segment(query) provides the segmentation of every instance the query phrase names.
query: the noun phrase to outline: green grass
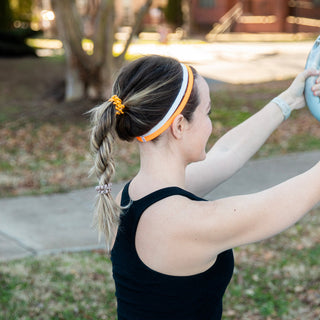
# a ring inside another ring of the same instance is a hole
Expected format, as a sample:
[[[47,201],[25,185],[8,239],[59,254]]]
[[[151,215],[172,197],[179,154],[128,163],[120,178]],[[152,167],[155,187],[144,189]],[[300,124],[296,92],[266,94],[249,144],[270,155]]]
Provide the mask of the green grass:
[[[224,125],[229,127],[233,127],[244,121],[250,117],[251,113],[247,111],[240,110],[236,110],[232,111],[232,116],[230,116],[231,110],[226,107],[222,107],[218,109],[216,109],[213,118],[214,125],[216,121],[217,122],[223,123]]]
[[[96,253],[79,253],[37,258],[30,258],[8,263],[1,263],[0,268],[0,318],[9,320],[24,319],[116,319],[116,312],[114,294],[114,287],[110,271],[110,264],[103,255]]]
[[[301,152],[307,150],[319,150],[320,148],[320,141],[318,137],[313,136],[306,134],[298,134],[290,138],[288,142],[288,152]]]
[[[259,243],[241,247],[234,250],[235,256],[235,272],[224,298],[224,320],[264,320],[268,319],[277,320],[314,320],[320,318],[320,294],[319,290],[320,276],[319,262],[320,250],[319,234],[320,222],[320,209],[315,209],[293,227],[277,236]],[[56,319],[74,320],[83,319],[101,319],[116,320],[116,303],[110,261],[102,251],[96,251],[35,257],[0,263],[0,319],[12,320],[25,319],[39,320]]]
[[[229,85],[212,93],[211,98],[213,105],[213,111],[211,117],[213,125],[213,134],[209,141],[209,147],[226,132],[247,119],[256,112],[258,111],[290,84],[291,79],[278,82],[247,85],[231,86]],[[313,118],[306,107],[302,110],[294,111],[290,119],[283,123],[270,137],[258,152],[255,157],[267,157],[289,153],[319,150],[320,146],[320,129],[319,122]]]
[[[254,259],[250,264],[238,265],[236,274],[233,279],[233,283],[229,288],[226,300],[226,305],[234,304],[233,309],[241,311],[245,305],[248,313],[249,306],[261,318],[270,316],[273,319],[304,319],[302,315],[296,316],[297,310],[307,308],[305,299],[305,295],[311,294],[319,292],[319,287],[320,275],[318,265],[318,261],[315,265],[315,257],[319,258],[320,244],[316,245],[312,248],[304,249],[300,251],[283,249],[281,253],[285,252],[279,259],[266,263],[265,266],[254,266]],[[314,301],[310,301],[309,312],[313,305],[317,306],[319,299]],[[242,281],[245,285],[238,285]],[[318,305],[318,312],[320,312],[320,306]]]
[[[282,319],[311,320],[320,318],[320,294],[319,290],[320,276],[319,262],[320,246],[318,233],[320,224],[320,209],[315,209],[297,224],[281,234],[259,243],[235,249],[236,270],[231,284],[226,293],[225,301],[226,313],[224,319]]]

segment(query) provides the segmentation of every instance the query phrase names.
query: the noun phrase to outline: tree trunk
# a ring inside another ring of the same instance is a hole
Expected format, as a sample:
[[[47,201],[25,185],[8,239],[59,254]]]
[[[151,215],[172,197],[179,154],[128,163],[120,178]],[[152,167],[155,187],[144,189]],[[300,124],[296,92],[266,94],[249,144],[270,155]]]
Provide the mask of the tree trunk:
[[[96,36],[94,39],[94,53],[93,55],[96,66],[99,70],[99,83],[96,83],[97,88],[99,85],[99,94],[105,98],[108,97],[111,91],[112,81],[112,76],[116,68],[113,52],[114,35],[115,31],[114,29],[115,15],[114,0],[101,0],[101,5],[99,12],[97,24]]]
[[[67,46],[63,46],[65,47],[66,63],[66,71],[65,78],[66,82],[65,91],[65,99],[66,101],[70,101],[77,100],[83,97],[85,94],[84,90],[85,90],[84,86],[79,73],[79,70],[76,65],[76,64],[72,62],[77,59],[73,56],[73,55],[70,49],[67,49]]]
[[[182,0],[182,4],[183,22],[184,36],[188,36],[190,35],[192,30],[191,23],[191,5],[190,0]]]
[[[56,22],[60,36],[64,44],[67,65],[66,76],[66,100],[76,100],[85,96],[95,99],[106,98],[110,95],[114,72],[123,64],[125,55],[132,40],[134,34],[139,27],[145,14],[152,4],[152,0],[146,0],[145,4],[140,10],[135,23],[132,29],[132,35],[128,40],[121,55],[117,57],[113,57],[113,52],[115,15],[114,8],[115,0],[100,0],[98,13],[96,16],[95,30],[93,39],[94,47],[93,55],[89,56],[82,48],[82,39],[84,38],[83,25],[75,4],[75,0],[52,0],[52,4],[56,15]]]
[[[136,17],[135,23],[133,27],[132,26],[132,31],[127,41],[123,51],[117,58],[118,62],[118,64],[122,64],[125,58],[125,54],[126,54],[130,44],[134,36],[138,31],[140,28],[143,21],[143,19],[145,15],[148,11],[152,4],[152,0],[146,0],[145,4],[141,7]]]
[[[54,9],[56,17],[56,22],[59,34],[64,46],[66,62],[66,72],[65,76],[66,84],[65,100],[70,101],[79,99],[86,95],[85,90],[85,86],[83,82],[82,75],[83,71],[81,67],[84,63],[80,60],[90,60],[85,57],[86,53],[83,51],[81,43],[82,39],[82,35],[80,21],[76,11],[74,0],[53,0],[52,5]]]

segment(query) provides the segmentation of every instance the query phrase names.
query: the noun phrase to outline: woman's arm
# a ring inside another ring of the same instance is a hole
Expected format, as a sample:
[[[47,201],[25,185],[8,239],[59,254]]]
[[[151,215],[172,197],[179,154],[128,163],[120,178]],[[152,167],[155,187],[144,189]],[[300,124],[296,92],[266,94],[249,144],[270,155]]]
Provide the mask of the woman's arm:
[[[301,218],[320,201],[320,162],[314,166],[314,167],[302,174],[273,187],[257,193],[247,195],[231,197],[209,202],[197,202],[189,203],[184,213],[188,218],[181,227],[185,235],[185,239],[195,246],[193,250],[205,252],[212,254],[216,254],[230,248],[259,241],[277,234],[291,226]]]
[[[284,114],[276,103],[271,101],[261,110],[220,138],[207,154],[206,160],[191,164],[187,167],[186,174],[186,188],[190,191],[198,195],[203,196],[212,190],[239,170],[256,152],[260,148],[275,129],[281,124],[284,119]],[[288,89],[278,96],[293,110],[303,108],[305,104],[303,92],[306,78],[310,76],[319,75],[319,72],[314,70],[308,70],[299,74]],[[314,91],[319,96],[320,85],[316,84]]]

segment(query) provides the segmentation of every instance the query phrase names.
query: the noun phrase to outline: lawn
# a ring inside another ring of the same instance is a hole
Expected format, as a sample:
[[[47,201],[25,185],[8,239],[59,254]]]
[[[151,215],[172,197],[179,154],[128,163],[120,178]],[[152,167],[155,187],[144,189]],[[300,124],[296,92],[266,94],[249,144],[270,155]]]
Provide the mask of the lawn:
[[[0,197],[58,192],[95,185],[95,178],[87,178],[91,160],[89,153],[89,122],[86,112],[98,103],[86,100],[70,103],[61,101],[64,68],[63,58],[0,59]],[[261,243],[235,249],[236,267],[234,276],[225,298],[225,319],[253,320],[268,319],[320,320],[319,264],[320,246],[320,209],[315,209],[298,224],[281,235]],[[0,264],[0,319],[116,319],[114,292],[110,263],[103,252],[95,251],[24,259]],[[258,84],[212,86],[213,115],[213,134],[209,142],[209,147],[225,132],[254,113],[289,85],[290,80]],[[320,125],[306,109],[295,113],[275,132],[255,157],[265,157],[299,151],[320,150]],[[117,173],[114,181],[129,179],[137,170],[139,161],[136,144],[118,142],[116,148]]]

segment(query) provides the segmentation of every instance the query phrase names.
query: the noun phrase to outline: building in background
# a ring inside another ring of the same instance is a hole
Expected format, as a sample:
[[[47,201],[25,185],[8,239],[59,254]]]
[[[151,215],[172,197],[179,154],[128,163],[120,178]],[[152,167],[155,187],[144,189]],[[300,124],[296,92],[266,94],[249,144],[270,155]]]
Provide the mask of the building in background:
[[[320,26],[320,0],[237,0],[191,0],[191,18],[194,29],[208,31],[215,23],[220,24],[227,21],[225,26],[230,28],[226,31],[237,32],[288,32],[292,33],[301,32],[319,32]],[[241,14],[234,14],[235,7],[241,7]]]
[[[206,34],[215,28],[217,34],[227,32],[268,33],[272,32],[291,33],[306,32],[319,33],[320,29],[320,0],[181,0],[185,11],[184,17],[185,23],[182,28],[189,34]],[[130,32],[130,27],[134,22],[137,13],[146,0],[115,0],[116,18],[116,23],[119,28],[123,30],[127,30],[126,33]],[[34,0],[34,9],[40,18],[33,23],[38,25],[34,27],[35,30],[40,28],[50,35],[52,28],[54,31],[54,14],[51,8],[51,0]],[[158,27],[165,24],[163,10],[166,7],[168,0],[153,0],[152,6],[144,20],[144,31],[156,31]],[[76,0],[78,7],[82,8],[84,20],[87,12],[94,12],[95,4],[100,0]],[[92,33],[93,27],[89,18],[85,23],[85,32],[89,37]]]

